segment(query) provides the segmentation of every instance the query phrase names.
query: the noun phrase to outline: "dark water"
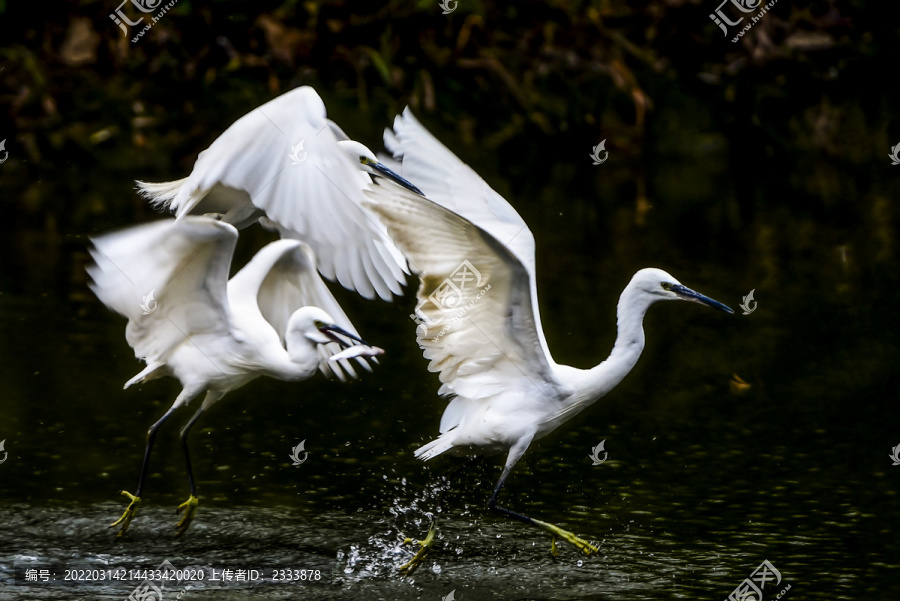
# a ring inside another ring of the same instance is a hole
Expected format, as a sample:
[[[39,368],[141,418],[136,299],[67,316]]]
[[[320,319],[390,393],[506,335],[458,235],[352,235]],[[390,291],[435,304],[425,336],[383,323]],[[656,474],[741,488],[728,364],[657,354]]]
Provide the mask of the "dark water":
[[[195,427],[191,444],[201,501],[195,523],[183,539],[174,538],[175,508],[188,494],[174,423],[161,431],[142,510],[121,542],[107,527],[126,507],[117,491],[135,486],[146,429],[173,401],[179,386],[170,379],[123,391],[122,383],[141,368],[124,341],[124,322],[101,306],[84,286],[85,235],[153,217],[131,195],[130,184],[103,172],[62,173],[54,189],[80,190],[93,181],[98,198],[127,198],[134,215],[101,210],[72,222],[61,205],[52,219],[34,219],[29,203],[48,203],[40,184],[7,185],[23,215],[3,239],[0,284],[0,435],[9,457],[0,465],[0,599],[125,599],[144,581],[66,582],[65,569],[154,569],[166,560],[176,569],[203,568],[207,580],[167,588],[165,599],[442,599],[455,590],[455,599],[601,599],[605,600],[724,599],[766,559],[781,572],[782,582],[763,591],[769,600],[790,583],[787,599],[896,599],[900,593],[898,467],[887,457],[900,440],[896,366],[897,218],[888,161],[850,172],[806,158],[772,162],[769,173],[748,173],[722,159],[716,145],[697,157],[595,167],[552,147],[539,149],[531,168],[507,165],[475,149],[456,148],[518,207],[536,235],[542,313],[548,340],[557,360],[584,368],[605,358],[614,338],[614,307],[619,291],[638,267],[657,266],[735,309],[752,288],[759,307],[750,315],[727,316],[693,305],[669,303],[651,310],[645,323],[648,345],[635,371],[609,396],[530,450],[511,477],[503,498],[509,507],[565,527],[600,544],[601,555],[585,559],[564,543],[554,559],[544,533],[496,517],[483,508],[502,461],[494,457],[456,476],[443,498],[437,485],[458,463],[446,457],[421,465],[411,452],[436,434],[443,402],[414,342],[410,295],[392,304],[365,301],[335,290],[363,335],[389,351],[376,372],[348,385],[316,379],[295,384],[258,380],[227,396]],[[439,540],[425,564],[409,579],[396,572],[413,551],[403,537],[424,537],[432,512],[438,512]],[[259,570],[256,582],[209,582],[212,570]],[[274,570],[320,570],[320,581],[273,581]],[[54,583],[16,581],[14,568],[50,569]],[[265,241],[262,233],[243,236],[239,262]],[[291,466],[290,449],[303,439],[310,457],[302,466]],[[595,467],[587,455],[603,439],[610,459]],[[634,200],[640,187],[648,191],[649,211]],[[739,390],[729,383],[735,373],[751,386]]]

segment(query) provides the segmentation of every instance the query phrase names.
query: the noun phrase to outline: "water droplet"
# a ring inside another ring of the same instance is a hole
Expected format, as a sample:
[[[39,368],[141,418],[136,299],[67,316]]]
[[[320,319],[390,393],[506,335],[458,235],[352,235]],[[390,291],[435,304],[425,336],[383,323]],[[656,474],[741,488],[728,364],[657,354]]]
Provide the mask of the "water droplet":
[[[438,564],[434,564],[432,568],[432,572],[436,574],[440,574],[442,570],[441,566]]]

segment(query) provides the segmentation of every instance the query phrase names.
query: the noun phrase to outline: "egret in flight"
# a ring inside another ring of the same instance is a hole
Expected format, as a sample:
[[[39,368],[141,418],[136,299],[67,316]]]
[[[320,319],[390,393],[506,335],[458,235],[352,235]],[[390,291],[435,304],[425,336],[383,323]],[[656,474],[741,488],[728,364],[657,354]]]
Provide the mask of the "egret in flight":
[[[280,240],[266,245],[229,281],[229,269],[238,234],[233,226],[213,218],[189,216],[180,220],[168,219],[95,237],[91,251],[95,264],[88,268],[94,292],[106,306],[128,318],[125,338],[146,367],[126,383],[124,388],[168,375],[179,379],[183,388],[168,411],[149,428],[139,481],[135,494],[122,491],[131,501],[124,513],[111,527],[121,526],[118,536],[125,534],[140,505],[152,448],[158,429],[177,410],[205,391],[205,398],[180,433],[190,487],[190,498],[178,508],[185,513],[177,526],[179,535],[187,531],[199,503],[187,444],[188,433],[199,417],[226,394],[263,375],[291,382],[311,378],[317,369],[343,379],[357,376],[348,359],[353,358],[368,370],[367,359],[383,352],[365,344],[316,271],[314,257],[307,246],[297,240]]]
[[[324,103],[312,87],[303,86],[283,94],[255,109],[235,122],[200,154],[189,176],[177,181],[158,183],[138,182],[139,190],[155,206],[174,212],[178,220],[189,214],[213,213],[240,229],[258,221],[267,228],[277,230],[282,237],[303,240],[312,248],[322,275],[370,299],[376,295],[387,301],[403,291],[405,261],[378,223],[362,206],[363,191],[375,175],[387,177],[416,192],[420,190],[379,161],[371,150],[351,139],[333,122],[327,119]]]
[[[587,371],[556,363],[551,356],[542,329],[537,300],[535,270],[535,245],[532,233],[514,208],[417,122],[407,109],[385,136],[386,145],[400,164],[401,173],[420,186],[426,196],[415,195],[389,181],[377,180],[368,192],[367,206],[377,214],[419,278],[417,339],[432,372],[438,372],[442,385],[438,393],[451,399],[441,418],[438,437],[414,452],[420,460],[429,460],[445,453],[471,456],[506,453],[505,465],[487,504],[491,510],[550,532],[554,554],[558,538],[569,542],[588,555],[599,552],[597,547],[571,532],[498,505],[498,497],[511,471],[532,442],[545,436],[610,392],[634,367],[644,347],[643,315],[657,301],[686,300],[731,313],[731,308],[694,291],[661,269],[647,268],[637,272],[622,292],[617,307],[617,338],[609,358]],[[424,557],[428,546],[423,546],[404,569],[413,569]],[[433,525],[427,540],[433,540]]]

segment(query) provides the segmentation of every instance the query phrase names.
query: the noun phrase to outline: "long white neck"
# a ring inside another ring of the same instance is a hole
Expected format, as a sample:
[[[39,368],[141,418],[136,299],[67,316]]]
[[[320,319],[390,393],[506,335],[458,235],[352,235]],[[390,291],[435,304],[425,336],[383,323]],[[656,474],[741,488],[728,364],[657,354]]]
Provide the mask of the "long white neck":
[[[317,345],[298,332],[289,331],[285,341],[286,351],[279,349],[280,358],[272,367],[276,377],[283,380],[301,380],[311,377],[315,372],[318,366],[319,358],[317,351]]]
[[[635,365],[644,347],[645,339],[642,324],[644,316],[652,301],[644,294],[640,293],[638,287],[629,284],[621,294],[617,308],[617,337],[613,348],[607,359],[593,368],[582,372],[583,376],[568,411],[580,411],[608,393],[623,380]]]

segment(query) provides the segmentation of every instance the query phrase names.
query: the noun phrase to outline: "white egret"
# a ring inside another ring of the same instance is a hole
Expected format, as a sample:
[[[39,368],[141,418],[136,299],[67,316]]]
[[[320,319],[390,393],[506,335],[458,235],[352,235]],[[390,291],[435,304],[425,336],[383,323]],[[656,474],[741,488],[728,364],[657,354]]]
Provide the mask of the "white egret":
[[[368,298],[378,297],[388,300],[401,293],[405,261],[384,233],[379,223],[361,205],[364,189],[375,174],[387,177],[416,192],[417,188],[382,164],[367,147],[351,139],[333,122],[327,119],[324,103],[312,87],[304,86],[283,94],[255,109],[235,122],[200,154],[189,176],[180,180],[162,183],[137,182],[141,191],[154,205],[173,211],[179,219],[188,214],[215,213],[240,229],[259,220],[265,226],[278,231],[282,237],[304,240],[312,248],[322,275]]]
[[[166,413],[149,428],[137,493],[121,492],[131,500],[123,516],[110,527],[121,525],[118,536],[124,535],[140,505],[152,447],[158,430],[174,412],[205,391],[203,403],[180,432],[190,486],[190,498],[178,508],[185,513],[177,526],[180,536],[192,522],[198,502],[187,443],[188,432],[200,416],[227,393],[262,375],[292,382],[309,378],[319,369],[343,378],[357,375],[346,358],[353,357],[368,370],[367,358],[381,353],[381,349],[351,346],[335,334],[366,345],[317,273],[311,250],[298,240],[279,240],[264,247],[229,281],[228,274],[238,234],[233,226],[208,217],[190,217],[177,221],[169,219],[95,237],[91,253],[96,263],[88,268],[94,293],[110,308],[128,318],[126,338],[146,367],[126,383],[124,388],[168,375],[177,378],[184,387]]]
[[[510,473],[532,442],[545,436],[611,391],[632,369],[644,348],[643,318],[649,306],[660,300],[688,300],[733,313],[729,307],[689,289],[663,270],[652,268],[638,270],[621,294],[617,308],[617,338],[609,358],[587,371],[556,363],[549,352],[541,326],[536,293],[534,237],[523,220],[509,204],[413,118],[408,109],[385,135],[386,146],[401,163],[400,172],[421,187],[426,197],[417,196],[388,181],[380,180],[369,190],[366,205],[377,214],[419,278],[417,340],[432,371],[440,373],[440,394],[451,398],[440,421],[440,436],[415,451],[415,456],[426,461],[444,453],[467,455],[507,454],[505,465],[487,504],[491,510],[550,532],[554,554],[558,537],[564,539],[588,555],[598,552],[598,548],[568,531],[498,505],[498,496]],[[413,570],[428,549],[426,543],[404,568]]]

